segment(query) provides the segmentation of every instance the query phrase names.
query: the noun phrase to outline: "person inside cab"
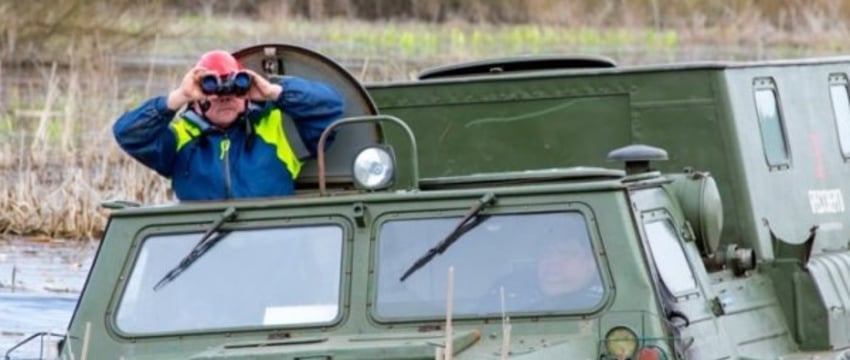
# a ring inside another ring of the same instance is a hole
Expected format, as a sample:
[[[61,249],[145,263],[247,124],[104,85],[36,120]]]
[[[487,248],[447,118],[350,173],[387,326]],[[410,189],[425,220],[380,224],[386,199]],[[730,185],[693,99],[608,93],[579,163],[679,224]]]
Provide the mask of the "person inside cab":
[[[539,307],[547,310],[566,309],[585,309],[593,306],[601,301],[603,293],[599,274],[594,256],[587,242],[574,239],[552,241],[546,244],[537,264],[537,287],[531,296],[536,298],[533,302]]]
[[[602,280],[588,239],[565,238],[546,239],[533,245],[537,247],[533,266],[515,272],[491,287],[488,293],[492,310],[493,299],[498,298],[500,289],[504,289],[505,304],[507,311],[524,312],[567,312],[592,308],[602,300],[603,293]]]
[[[298,177],[304,160],[316,154],[319,137],[327,126],[342,116],[344,109],[343,98],[337,90],[327,84],[292,76],[285,76],[273,82],[246,68],[229,53],[221,50],[213,50],[202,55],[194,68],[185,74],[180,85],[167,95],[154,97],[120,116],[113,126],[114,135],[121,148],[134,158],[163,176],[170,178],[177,198],[182,201],[284,196],[294,194],[294,180]]]

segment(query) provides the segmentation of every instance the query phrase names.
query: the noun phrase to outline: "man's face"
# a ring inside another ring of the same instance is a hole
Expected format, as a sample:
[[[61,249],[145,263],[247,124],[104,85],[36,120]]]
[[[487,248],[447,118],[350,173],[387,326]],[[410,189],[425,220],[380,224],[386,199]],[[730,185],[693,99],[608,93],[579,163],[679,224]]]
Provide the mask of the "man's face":
[[[244,97],[228,95],[226,96],[212,96],[209,98],[210,106],[205,114],[206,118],[214,125],[220,128],[225,129],[231,126],[236,120],[241,113],[245,111],[246,101]]]
[[[596,270],[591,252],[578,243],[577,240],[561,240],[548,245],[538,264],[538,279],[541,289],[545,295],[552,295],[568,293],[584,288],[596,277]]]

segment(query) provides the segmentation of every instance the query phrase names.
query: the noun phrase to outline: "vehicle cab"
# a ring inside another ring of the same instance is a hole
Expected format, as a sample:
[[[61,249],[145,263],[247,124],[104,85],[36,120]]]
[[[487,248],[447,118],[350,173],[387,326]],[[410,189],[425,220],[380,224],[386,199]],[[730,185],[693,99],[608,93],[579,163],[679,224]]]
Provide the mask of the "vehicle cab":
[[[331,196],[122,209],[113,214],[71,326],[63,351],[79,358],[85,353],[115,355],[126,358],[259,359],[431,359],[448,349],[457,359],[476,359],[501,356],[536,358],[636,358],[640,350],[660,359],[674,356],[672,325],[659,302],[658,284],[646,262],[642,225],[636,224],[623,171],[594,168],[577,168],[439,179],[421,179],[418,189],[338,194]],[[670,208],[657,218],[677,225],[677,208]],[[675,233],[667,233],[668,246],[680,246]]]

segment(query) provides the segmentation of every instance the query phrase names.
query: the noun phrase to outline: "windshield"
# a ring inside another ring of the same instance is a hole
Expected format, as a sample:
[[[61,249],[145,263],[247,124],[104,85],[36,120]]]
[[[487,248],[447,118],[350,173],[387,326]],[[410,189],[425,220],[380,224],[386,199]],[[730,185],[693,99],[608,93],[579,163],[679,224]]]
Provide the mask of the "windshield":
[[[506,312],[514,313],[581,312],[592,308],[601,302],[604,288],[584,217],[578,211],[528,214],[494,215],[484,223],[465,234],[449,249],[402,282],[398,279],[408,266],[452,230],[459,221],[457,217],[399,220],[391,220],[382,224],[378,238],[376,314],[379,318],[445,317],[448,266],[454,266],[454,315],[459,317],[501,314],[501,294],[504,293]]]
[[[118,309],[116,321],[118,328],[127,333],[181,332],[225,328],[330,323],[339,316],[343,232],[340,227],[332,225],[232,231],[169,285],[154,291],[153,286],[194,247],[200,237],[201,233],[160,235],[149,237],[143,241]]]

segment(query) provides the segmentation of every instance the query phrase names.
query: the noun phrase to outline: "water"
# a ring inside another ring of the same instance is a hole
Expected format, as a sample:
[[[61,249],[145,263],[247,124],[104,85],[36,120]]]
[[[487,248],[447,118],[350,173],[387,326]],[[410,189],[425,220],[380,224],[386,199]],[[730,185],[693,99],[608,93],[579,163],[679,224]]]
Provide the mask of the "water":
[[[91,265],[96,247],[96,243],[67,241],[39,238],[0,238],[0,357],[15,344],[32,334],[43,331],[64,334]],[[37,359],[41,351],[38,339],[11,353],[13,359]],[[55,354],[51,345],[46,349],[45,354]]]

